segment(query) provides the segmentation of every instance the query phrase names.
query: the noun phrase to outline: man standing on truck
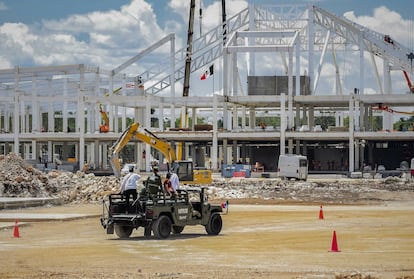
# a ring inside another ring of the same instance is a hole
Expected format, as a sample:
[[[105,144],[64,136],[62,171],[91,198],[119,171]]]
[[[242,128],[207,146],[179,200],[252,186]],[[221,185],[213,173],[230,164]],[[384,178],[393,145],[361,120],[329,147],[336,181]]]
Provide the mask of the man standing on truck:
[[[167,196],[171,196],[175,195],[175,191],[172,185],[171,177],[171,173],[168,173],[167,172],[165,181],[163,183],[164,188],[164,192]]]
[[[121,193],[125,196],[127,207],[126,207],[128,212],[129,210],[129,199],[131,195],[134,202],[137,198],[137,183],[140,179],[142,177],[136,173],[134,173],[134,167],[130,165],[129,169],[129,173],[123,178],[121,185]]]
[[[178,188],[179,190],[179,179],[177,174],[173,172],[169,174],[172,176],[170,178],[171,184],[174,191],[175,192],[176,192]]]

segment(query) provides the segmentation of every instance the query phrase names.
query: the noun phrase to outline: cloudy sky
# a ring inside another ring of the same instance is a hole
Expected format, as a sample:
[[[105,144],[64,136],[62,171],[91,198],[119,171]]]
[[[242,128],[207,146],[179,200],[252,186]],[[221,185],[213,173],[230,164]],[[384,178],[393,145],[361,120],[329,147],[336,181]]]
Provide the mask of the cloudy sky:
[[[9,68],[16,66],[39,66],[83,63],[102,67],[106,69],[112,69],[171,32],[176,32],[178,48],[182,47],[186,40],[188,18],[189,0],[58,0],[0,0],[0,69]],[[320,0],[313,3],[335,14],[346,17],[379,32],[392,35],[395,40],[408,47],[414,49],[414,26],[413,22],[414,0]],[[205,0],[196,0],[198,10],[201,1],[203,8],[203,30],[209,30],[219,23],[221,15],[221,1]],[[246,0],[226,0],[227,16],[235,14],[248,5]],[[261,4],[268,3],[279,4],[283,1],[257,0],[249,3]],[[197,12],[196,21],[197,31],[199,24]],[[401,87],[406,86],[402,77]],[[294,3],[294,1],[283,2]]]

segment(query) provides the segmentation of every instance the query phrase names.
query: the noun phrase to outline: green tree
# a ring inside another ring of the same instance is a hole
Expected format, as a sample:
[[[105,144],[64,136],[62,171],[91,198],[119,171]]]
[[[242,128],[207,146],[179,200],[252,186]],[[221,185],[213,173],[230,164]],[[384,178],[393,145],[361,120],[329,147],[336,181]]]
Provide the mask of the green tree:
[[[318,117],[315,117],[315,125],[320,125],[323,130],[325,130],[330,126],[335,126],[335,117],[333,116],[322,116]]]
[[[372,126],[371,131],[378,131],[382,129],[382,116],[374,116],[372,120],[371,119],[371,124]],[[344,117],[344,127],[350,128],[349,127],[349,116],[345,116],[347,117]]]
[[[196,124],[196,125],[201,124],[207,124],[207,122],[205,118],[203,117],[197,117]],[[178,117],[175,121],[176,128],[177,127],[181,127],[180,125],[181,119],[179,118]],[[193,120],[194,119],[190,118],[188,120],[188,126],[191,127],[193,122]],[[170,124],[171,123],[169,119],[168,124]],[[164,126],[167,127],[171,127],[169,126]]]
[[[414,116],[409,117],[411,118],[404,119],[406,118],[401,118],[395,123],[393,125],[394,130],[403,131],[413,130],[414,126]]]
[[[258,126],[262,123],[266,126],[280,127],[280,117],[272,116],[258,116],[260,117],[256,117],[256,121],[255,125]]]

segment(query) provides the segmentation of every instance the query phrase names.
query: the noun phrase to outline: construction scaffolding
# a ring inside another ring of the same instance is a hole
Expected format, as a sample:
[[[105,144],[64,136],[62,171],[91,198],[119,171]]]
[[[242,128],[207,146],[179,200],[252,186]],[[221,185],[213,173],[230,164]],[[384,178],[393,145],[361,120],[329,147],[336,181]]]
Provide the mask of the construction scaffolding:
[[[406,76],[414,74],[410,57],[413,52],[389,37],[314,6],[302,5],[288,5],[257,6],[251,5],[215,28],[193,39],[191,73],[196,73],[214,63],[221,66],[222,83],[220,88],[208,96],[191,94],[187,97],[176,96],[174,84],[183,81],[187,48],[176,50],[174,33],[168,35],[112,70],[82,64],[26,68],[0,69],[0,154],[14,152],[39,163],[48,162],[48,167],[63,168],[64,162],[74,163],[74,169],[83,169],[84,165],[97,169],[108,169],[107,150],[131,122],[137,122],[165,140],[185,142],[185,159],[193,159],[198,166],[219,169],[219,165],[241,160],[252,165],[259,159],[266,162],[277,161],[278,154],[291,153],[306,154],[319,143],[334,144],[346,146],[347,152],[338,165],[348,161],[346,171],[358,170],[364,161],[375,161],[375,143],[388,142],[410,142],[414,137],[414,131],[393,131],[392,118],[397,106],[410,114],[414,109],[414,95],[410,92],[393,92],[391,71],[403,71]],[[287,80],[287,86],[273,94],[258,95],[247,83],[247,77],[263,76],[260,72],[263,59],[277,56],[277,66]],[[170,48],[168,58],[137,75],[128,75],[128,67],[168,43]],[[351,91],[345,83],[346,77],[339,62],[340,52],[350,52],[350,45],[356,46],[353,50],[359,58],[356,67],[359,77]],[[142,169],[149,170],[150,160],[151,148],[142,143],[135,142],[133,159]],[[176,112],[185,106],[191,111],[192,126],[185,130],[175,128]],[[315,118],[323,116],[323,111],[332,111],[336,124],[315,131]],[[335,67],[334,83],[328,91],[323,85],[323,67],[328,61]],[[365,94],[367,70],[372,70],[377,82],[377,94]],[[211,128],[203,131],[196,129],[198,114],[209,113]],[[259,126],[257,119],[264,113],[279,120],[279,125]],[[272,153],[267,159],[252,147],[272,146]],[[381,129],[375,129],[372,125],[374,116],[382,116]],[[104,134],[100,128],[102,111],[106,114]],[[380,76],[377,66],[378,61],[382,62],[384,70]],[[313,156],[323,161],[329,152]],[[364,56],[368,52],[372,62],[369,66]],[[378,111],[379,104],[390,109]],[[240,67],[245,60],[247,54],[247,67]],[[223,46],[223,33],[228,37]],[[367,141],[373,143],[369,151]],[[169,116],[168,127],[164,118]],[[344,120],[350,121],[346,128]]]

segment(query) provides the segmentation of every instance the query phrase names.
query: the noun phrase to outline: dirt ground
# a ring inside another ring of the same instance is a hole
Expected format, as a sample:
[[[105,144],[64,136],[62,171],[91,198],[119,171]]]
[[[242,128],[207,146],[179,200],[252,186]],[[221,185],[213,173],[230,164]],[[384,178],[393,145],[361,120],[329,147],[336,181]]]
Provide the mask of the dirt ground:
[[[152,237],[144,239],[142,227],[135,231],[129,239],[118,239],[116,235],[107,235],[97,217],[66,221],[33,222],[19,228],[20,238],[14,238],[12,229],[0,229],[0,278],[210,278],[414,278],[414,198],[410,201],[392,202],[375,205],[355,205],[349,206],[329,205],[323,206],[324,220],[319,220],[319,205],[272,204],[230,203],[228,215],[223,215],[223,230],[219,236],[207,236],[203,226],[186,227],[181,235],[171,237],[165,240],[158,240]],[[11,210],[2,212],[51,213],[87,213],[99,215],[102,210],[101,204],[88,204]],[[340,252],[330,252],[334,230]]]

